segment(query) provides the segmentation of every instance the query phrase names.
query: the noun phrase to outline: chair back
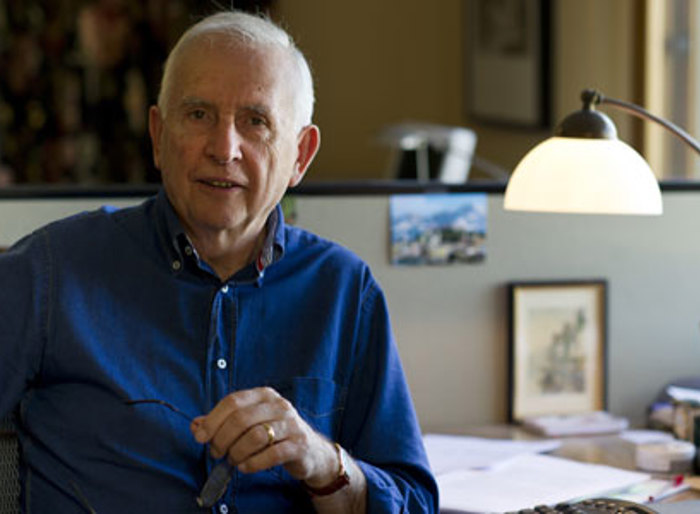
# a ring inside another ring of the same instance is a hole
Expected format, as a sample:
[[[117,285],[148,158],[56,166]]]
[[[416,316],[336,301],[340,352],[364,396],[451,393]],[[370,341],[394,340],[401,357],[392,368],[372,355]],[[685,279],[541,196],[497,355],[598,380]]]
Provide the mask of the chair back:
[[[19,491],[20,493],[18,466],[19,464],[19,453],[17,435],[12,416],[8,416],[4,418],[0,418],[0,514],[18,514],[19,510]]]

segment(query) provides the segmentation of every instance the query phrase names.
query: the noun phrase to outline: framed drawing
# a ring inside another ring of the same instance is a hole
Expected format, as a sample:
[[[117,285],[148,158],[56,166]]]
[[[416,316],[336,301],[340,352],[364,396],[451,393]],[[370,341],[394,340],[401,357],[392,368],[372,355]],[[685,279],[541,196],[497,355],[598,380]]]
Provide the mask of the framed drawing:
[[[591,280],[541,282],[514,282],[509,284],[509,415],[509,421],[516,422],[532,416],[576,414],[606,409],[606,395],[607,281],[599,279]]]
[[[528,128],[547,128],[550,124],[550,51],[550,0],[469,0],[466,11],[466,38],[468,61],[466,78],[468,115],[478,121]]]

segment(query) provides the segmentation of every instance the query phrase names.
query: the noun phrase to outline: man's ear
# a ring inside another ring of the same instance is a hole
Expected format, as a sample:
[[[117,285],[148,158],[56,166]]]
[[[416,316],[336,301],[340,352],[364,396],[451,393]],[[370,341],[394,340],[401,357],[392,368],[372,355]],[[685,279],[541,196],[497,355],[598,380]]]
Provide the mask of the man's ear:
[[[149,132],[152,145],[153,157],[154,164],[157,169],[160,169],[160,143],[163,126],[163,120],[159,109],[155,104],[149,108]]]
[[[310,165],[318,151],[320,146],[320,130],[318,126],[311,124],[303,128],[298,136],[297,151],[297,159],[294,166],[294,171],[289,183],[289,187],[293,187],[300,183]]]

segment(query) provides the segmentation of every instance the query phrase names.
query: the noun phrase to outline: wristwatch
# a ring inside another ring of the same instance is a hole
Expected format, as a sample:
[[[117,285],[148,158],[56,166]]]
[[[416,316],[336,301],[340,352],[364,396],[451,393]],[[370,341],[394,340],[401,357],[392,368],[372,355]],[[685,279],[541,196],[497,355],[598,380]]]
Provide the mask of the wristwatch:
[[[303,482],[305,489],[311,494],[318,497],[331,495],[350,484],[350,478],[347,471],[346,460],[346,455],[344,449],[337,443],[333,443],[338,457],[339,465],[337,474],[334,480],[329,484],[323,487],[318,488],[312,487]]]

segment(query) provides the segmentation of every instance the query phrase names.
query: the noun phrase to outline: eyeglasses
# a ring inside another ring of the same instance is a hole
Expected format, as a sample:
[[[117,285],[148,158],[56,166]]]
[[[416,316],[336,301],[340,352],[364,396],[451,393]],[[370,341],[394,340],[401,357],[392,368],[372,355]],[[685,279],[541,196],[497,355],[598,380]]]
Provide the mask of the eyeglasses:
[[[213,468],[196,500],[199,507],[209,508],[213,506],[224,494],[232,477],[233,467],[225,458]],[[183,417],[190,422],[194,421],[195,416],[190,415],[169,402],[158,399],[133,399],[131,400],[125,400],[124,403],[131,406],[149,404],[162,406]]]
[[[75,493],[78,501],[86,511],[92,514],[97,514],[96,510],[93,508],[75,481],[71,480],[70,479],[69,484]]]
[[[173,412],[185,418],[190,422],[194,421],[195,416],[191,416],[167,401],[156,399],[135,399],[131,400],[125,400],[124,404],[128,405],[132,405],[151,404],[163,406],[169,409]]]

